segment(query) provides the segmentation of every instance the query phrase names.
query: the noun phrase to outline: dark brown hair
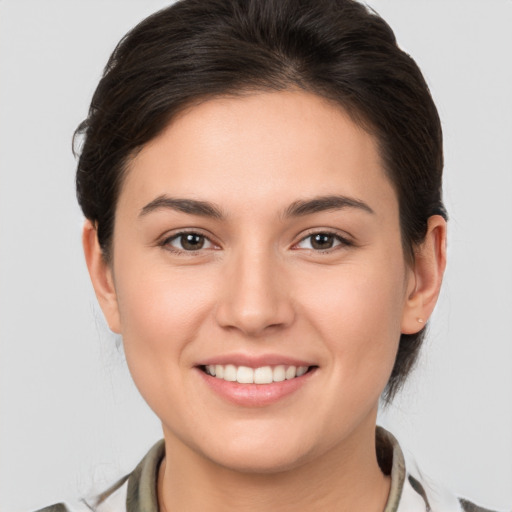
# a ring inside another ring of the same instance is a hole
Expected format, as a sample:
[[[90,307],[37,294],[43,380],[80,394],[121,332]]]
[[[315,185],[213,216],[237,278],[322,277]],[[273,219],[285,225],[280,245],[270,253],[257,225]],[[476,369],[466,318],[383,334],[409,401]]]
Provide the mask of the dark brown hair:
[[[146,18],[123,38],[110,57],[92,100],[88,116],[76,131],[83,139],[76,178],[78,200],[85,216],[95,224],[105,259],[110,261],[116,206],[128,160],[149,141],[159,134],[176,114],[196,102],[220,95],[235,95],[257,90],[302,89],[336,102],[350,114],[354,121],[376,137],[385,170],[398,195],[403,248],[407,260],[412,262],[414,246],[421,243],[426,235],[428,218],[436,213],[446,216],[441,195],[443,158],[440,120],[426,83],[416,63],[398,47],[392,29],[375,13],[354,0],[182,0]],[[394,367],[383,397],[389,402],[401,386],[416,360],[424,335],[424,330],[416,334],[402,335]]]

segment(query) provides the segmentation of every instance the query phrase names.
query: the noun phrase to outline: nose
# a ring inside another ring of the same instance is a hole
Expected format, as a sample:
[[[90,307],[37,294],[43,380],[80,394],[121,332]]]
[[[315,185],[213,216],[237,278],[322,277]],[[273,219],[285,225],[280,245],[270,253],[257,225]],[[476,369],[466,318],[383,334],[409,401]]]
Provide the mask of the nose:
[[[226,262],[225,271],[220,277],[222,290],[220,294],[216,310],[216,319],[219,325],[226,329],[237,330],[247,336],[256,337],[287,327],[293,322],[295,314],[291,297],[291,291],[286,281],[286,273],[282,271],[271,251],[252,251],[247,247]]]

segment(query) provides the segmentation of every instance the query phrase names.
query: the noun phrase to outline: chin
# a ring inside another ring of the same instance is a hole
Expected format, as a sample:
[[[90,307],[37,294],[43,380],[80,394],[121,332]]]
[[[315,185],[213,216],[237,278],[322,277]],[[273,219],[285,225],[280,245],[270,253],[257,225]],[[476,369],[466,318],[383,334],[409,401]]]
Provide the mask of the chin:
[[[315,451],[306,440],[274,435],[266,436],[254,433],[249,437],[245,436],[231,437],[230,443],[223,442],[210,445],[202,451],[199,447],[199,452],[215,464],[230,470],[242,473],[265,474],[279,473],[295,469],[303,464],[313,456]]]
[[[297,449],[291,452],[267,453],[263,453],[259,450],[250,451],[246,450],[242,453],[238,452],[232,453],[225,453],[224,456],[216,460],[212,458],[212,462],[229,470],[247,474],[273,474],[280,473],[292,470],[302,465],[307,458],[306,454],[299,454]]]

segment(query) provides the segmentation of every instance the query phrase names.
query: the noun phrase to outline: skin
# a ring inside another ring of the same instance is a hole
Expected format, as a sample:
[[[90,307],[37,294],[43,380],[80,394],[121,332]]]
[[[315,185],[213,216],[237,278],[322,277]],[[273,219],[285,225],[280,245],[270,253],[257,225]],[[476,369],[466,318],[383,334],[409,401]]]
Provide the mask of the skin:
[[[95,290],[111,330],[122,334],[129,369],[141,394],[162,421],[167,456],[160,470],[158,489],[162,510],[244,511],[255,510],[384,510],[390,481],[379,469],[375,453],[375,426],[378,402],[392,369],[401,333],[417,332],[432,313],[438,295],[445,264],[445,221],[439,216],[431,217],[425,242],[415,249],[415,264],[406,264],[402,248],[396,192],[383,171],[374,138],[353,123],[343,109],[307,92],[285,91],[209,100],[179,115],[160,135],[145,146],[130,163],[116,211],[112,264],[105,265],[92,223],[86,222],[83,239],[86,258]],[[271,353],[309,361],[318,368],[296,392],[263,407],[245,407],[229,402],[210,389],[197,367],[198,361],[234,353],[255,356]],[[211,202],[224,214],[222,218],[189,213],[163,206],[146,207],[162,195]],[[291,216],[283,214],[293,203],[331,195],[345,196],[369,207],[346,206]],[[184,229],[205,236],[203,249],[186,251],[177,234]],[[322,251],[312,245],[311,233],[333,233],[332,247]]]

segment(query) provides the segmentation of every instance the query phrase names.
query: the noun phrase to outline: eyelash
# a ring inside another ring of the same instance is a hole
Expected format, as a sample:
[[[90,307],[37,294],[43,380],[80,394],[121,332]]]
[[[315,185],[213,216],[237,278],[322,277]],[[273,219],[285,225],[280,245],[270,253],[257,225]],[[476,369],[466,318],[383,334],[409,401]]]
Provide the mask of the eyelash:
[[[326,254],[331,253],[341,248],[354,246],[353,242],[347,238],[334,231],[329,230],[322,230],[314,231],[309,233],[298,242],[295,246],[303,242],[308,239],[310,239],[316,235],[325,235],[331,237],[336,241],[340,243],[332,247],[324,250],[318,249],[308,249],[318,254]]]
[[[196,250],[192,250],[178,249],[172,246],[170,243],[187,235],[196,235],[201,237],[214,247],[216,245],[207,236],[197,231],[182,231],[162,240],[158,245],[173,253],[178,255],[197,256],[201,254],[203,248]],[[297,242],[294,247],[316,235],[326,235],[335,239],[339,244],[324,250],[318,249],[306,249],[318,254],[327,254],[337,250],[338,248],[354,246],[354,243],[345,237],[336,232],[328,230],[320,230],[311,232]]]
[[[182,231],[165,238],[159,243],[160,246],[173,253],[178,255],[197,256],[202,253],[201,248],[197,250],[192,250],[178,249],[170,245],[172,241],[177,240],[187,235],[196,235],[202,238],[213,246],[216,246],[208,237],[200,232],[191,230],[189,231]]]

